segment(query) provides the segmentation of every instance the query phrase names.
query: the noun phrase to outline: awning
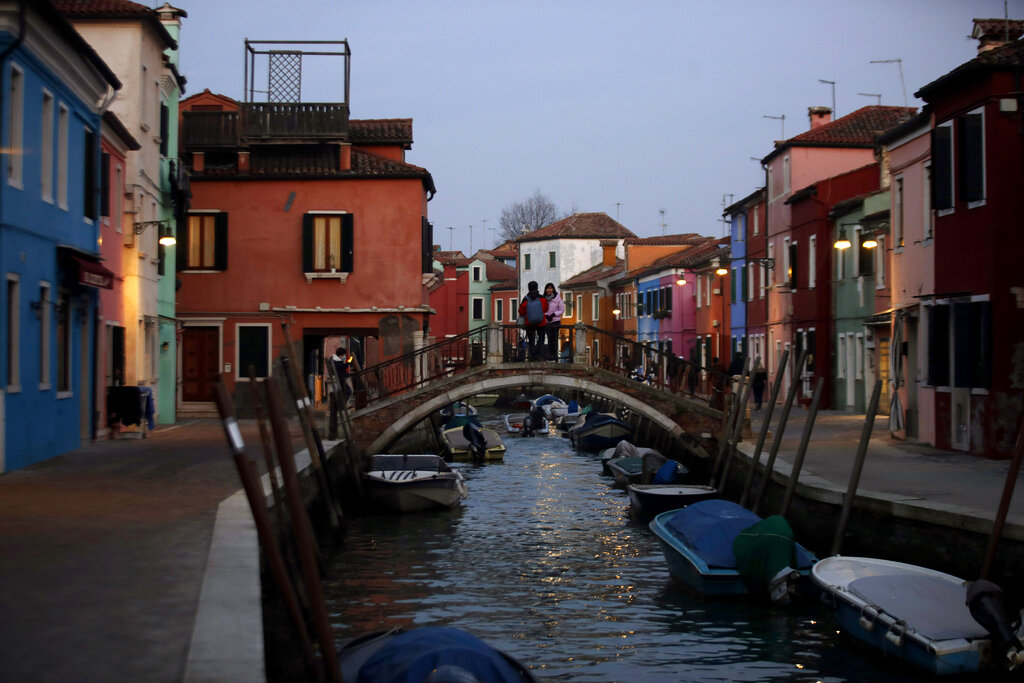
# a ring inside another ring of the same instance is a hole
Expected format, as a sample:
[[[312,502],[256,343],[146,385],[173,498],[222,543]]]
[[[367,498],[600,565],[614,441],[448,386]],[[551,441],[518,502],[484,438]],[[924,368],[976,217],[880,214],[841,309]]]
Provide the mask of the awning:
[[[84,252],[58,246],[58,253],[77,269],[77,283],[84,286],[107,289],[113,289],[114,273],[100,263],[98,259],[89,258]]]

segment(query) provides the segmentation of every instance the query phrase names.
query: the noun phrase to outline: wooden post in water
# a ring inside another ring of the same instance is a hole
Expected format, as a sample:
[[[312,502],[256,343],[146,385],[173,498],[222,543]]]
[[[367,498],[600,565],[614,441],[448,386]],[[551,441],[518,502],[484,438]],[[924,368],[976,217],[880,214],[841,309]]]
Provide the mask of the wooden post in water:
[[[788,511],[809,443],[817,413],[824,382],[824,377],[819,377],[813,395],[809,412],[793,466],[782,504],[778,515],[785,517]]]
[[[734,421],[739,419],[739,404],[736,393],[730,391],[729,395],[731,399],[728,413],[723,425],[721,434],[719,438],[719,448],[712,469],[712,474],[710,484],[715,487],[718,480],[718,472],[723,463],[729,445],[729,441],[733,428]],[[747,363],[744,367],[741,377],[741,383],[746,376],[749,365],[749,358]],[[727,376],[726,382],[731,383],[731,376]]]
[[[265,383],[268,407],[285,490],[291,512],[292,529],[298,553],[301,572],[309,606],[320,646],[321,656],[326,665],[328,680],[334,683],[343,680],[335,649],[333,630],[329,620],[319,572],[316,543],[300,486],[288,427],[282,402],[278,394],[269,383]]]
[[[307,670],[315,680],[320,680],[322,673],[306,625],[293,583],[290,578],[267,511],[264,489],[255,470],[255,463],[248,455],[233,410],[232,403],[221,376],[215,386],[215,398],[222,423],[253,517],[262,550],[272,577],[279,590],[287,612],[299,637]],[[280,505],[279,500],[275,499],[275,504]]]
[[[258,384],[255,374],[255,367],[250,365],[248,369],[251,397],[260,432],[262,448],[274,499],[275,508],[281,524],[285,523],[285,511],[281,492],[274,461],[273,446],[266,422],[258,390]]]
[[[758,512],[767,484],[770,479],[779,448],[784,434],[789,415],[797,390],[797,379],[804,365],[808,351],[803,349],[793,370],[794,381],[790,385],[780,418],[779,423],[776,427],[776,433],[765,469],[764,475],[760,483],[751,509],[754,513]]]
[[[770,428],[770,424],[776,400],[781,387],[783,375],[790,353],[789,349],[784,350],[780,359],[775,379],[770,394],[767,410],[762,422],[762,426],[745,482],[739,504],[745,508],[747,502],[754,475],[759,464],[759,459]]]
[[[988,546],[979,578],[983,579],[987,578],[994,560],[996,550],[1006,519],[1024,454],[1024,417],[1022,417],[1012,458],[994,523]]]
[[[872,432],[881,392],[882,380],[878,379],[875,383],[869,403],[861,437],[844,500],[831,551],[831,555],[838,555],[841,550],[843,540],[865,460]]]
[[[751,359],[748,358],[741,380],[739,409],[732,430],[723,468],[718,487],[718,495],[722,496],[722,491],[728,480],[728,474],[732,463],[738,453],[737,445],[741,437],[751,386],[749,372],[752,368]],[[761,360],[757,357],[756,361]]]

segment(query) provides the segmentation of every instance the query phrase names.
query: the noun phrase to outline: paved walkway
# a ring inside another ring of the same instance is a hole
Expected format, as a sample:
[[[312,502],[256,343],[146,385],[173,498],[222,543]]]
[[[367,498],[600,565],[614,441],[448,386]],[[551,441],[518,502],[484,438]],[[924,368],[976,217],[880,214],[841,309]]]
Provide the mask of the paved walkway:
[[[907,504],[960,508],[965,513],[991,520],[995,518],[1010,464],[1007,460],[993,461],[966,454],[909,444],[889,437],[887,416],[878,416],[875,421],[869,448],[859,482],[858,493],[871,491],[898,496]],[[853,415],[837,411],[819,411],[814,423],[809,447],[801,470],[800,481],[808,480],[810,476],[820,477],[845,491],[849,482],[865,419],[864,415]],[[790,413],[777,457],[792,465],[809,413],[805,408],[794,407]],[[1008,521],[1024,526],[1024,485],[1012,498]],[[744,441],[742,451],[752,453],[760,432],[764,409],[751,415],[752,436]],[[775,436],[773,432],[764,445],[760,462],[766,462]],[[781,411],[779,406],[772,417],[772,428],[776,430]]]
[[[219,505],[241,486],[219,421],[205,420],[157,429],[145,439],[103,440],[82,449],[0,477],[0,680],[16,681],[184,681]],[[242,431],[250,450],[258,455],[258,432],[253,421],[243,421]]]

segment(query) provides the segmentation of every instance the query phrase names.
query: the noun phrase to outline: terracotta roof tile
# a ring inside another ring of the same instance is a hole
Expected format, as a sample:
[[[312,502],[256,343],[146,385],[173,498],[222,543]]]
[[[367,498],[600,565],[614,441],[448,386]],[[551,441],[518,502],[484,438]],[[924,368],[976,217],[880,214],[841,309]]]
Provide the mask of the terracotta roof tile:
[[[637,236],[604,213],[578,213],[538,229],[519,238],[516,242],[521,242],[565,238],[581,239],[626,238]]]
[[[486,264],[486,276],[489,281],[503,281],[516,280],[518,272],[516,268],[497,261],[488,261]]]
[[[633,237],[625,239],[625,244],[629,246],[682,246],[700,243],[707,238],[694,233],[664,235],[649,237]]]
[[[979,70],[996,69],[1006,69],[1019,66],[1024,64],[1024,39],[1017,40],[981,53],[971,60],[962,64],[946,74],[919,89],[914,95],[928,102],[939,89],[953,84]]]
[[[164,26],[155,10],[145,5],[129,0],[51,0],[54,7],[70,21],[74,22],[80,20],[108,20],[130,18],[137,18],[146,22],[154,29],[168,47],[177,48],[177,43]],[[183,11],[182,16],[188,16]]]
[[[620,258],[615,264],[610,266],[602,264],[599,264],[584,271],[561,283],[560,289],[571,289],[595,284],[599,281],[620,273],[624,270],[624,262]]]
[[[917,108],[877,105],[869,105],[840,118],[783,141],[777,142],[775,149],[761,161],[766,162],[787,148],[796,146],[807,147],[873,147],[878,136],[895,126],[900,124],[914,116]]]
[[[397,144],[405,146],[411,145],[413,141],[412,132],[412,118],[401,119],[354,119],[349,122],[350,141],[354,144]]]
[[[454,263],[455,260],[464,259],[467,257],[460,251],[433,251],[433,259],[438,261],[443,264],[448,263]]]

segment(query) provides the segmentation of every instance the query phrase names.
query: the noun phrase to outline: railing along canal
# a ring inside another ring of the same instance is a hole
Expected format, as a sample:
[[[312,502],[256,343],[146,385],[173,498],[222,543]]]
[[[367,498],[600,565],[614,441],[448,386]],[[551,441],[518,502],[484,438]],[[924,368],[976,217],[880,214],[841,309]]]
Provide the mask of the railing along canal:
[[[708,368],[657,347],[587,325],[564,326],[558,329],[557,357],[547,361],[531,358],[525,328],[518,326],[493,323],[385,361],[357,372],[352,377],[357,408],[374,401],[410,391],[489,363],[565,363],[588,364],[674,394],[684,394],[718,408],[724,407],[729,386],[728,377],[724,369]]]

